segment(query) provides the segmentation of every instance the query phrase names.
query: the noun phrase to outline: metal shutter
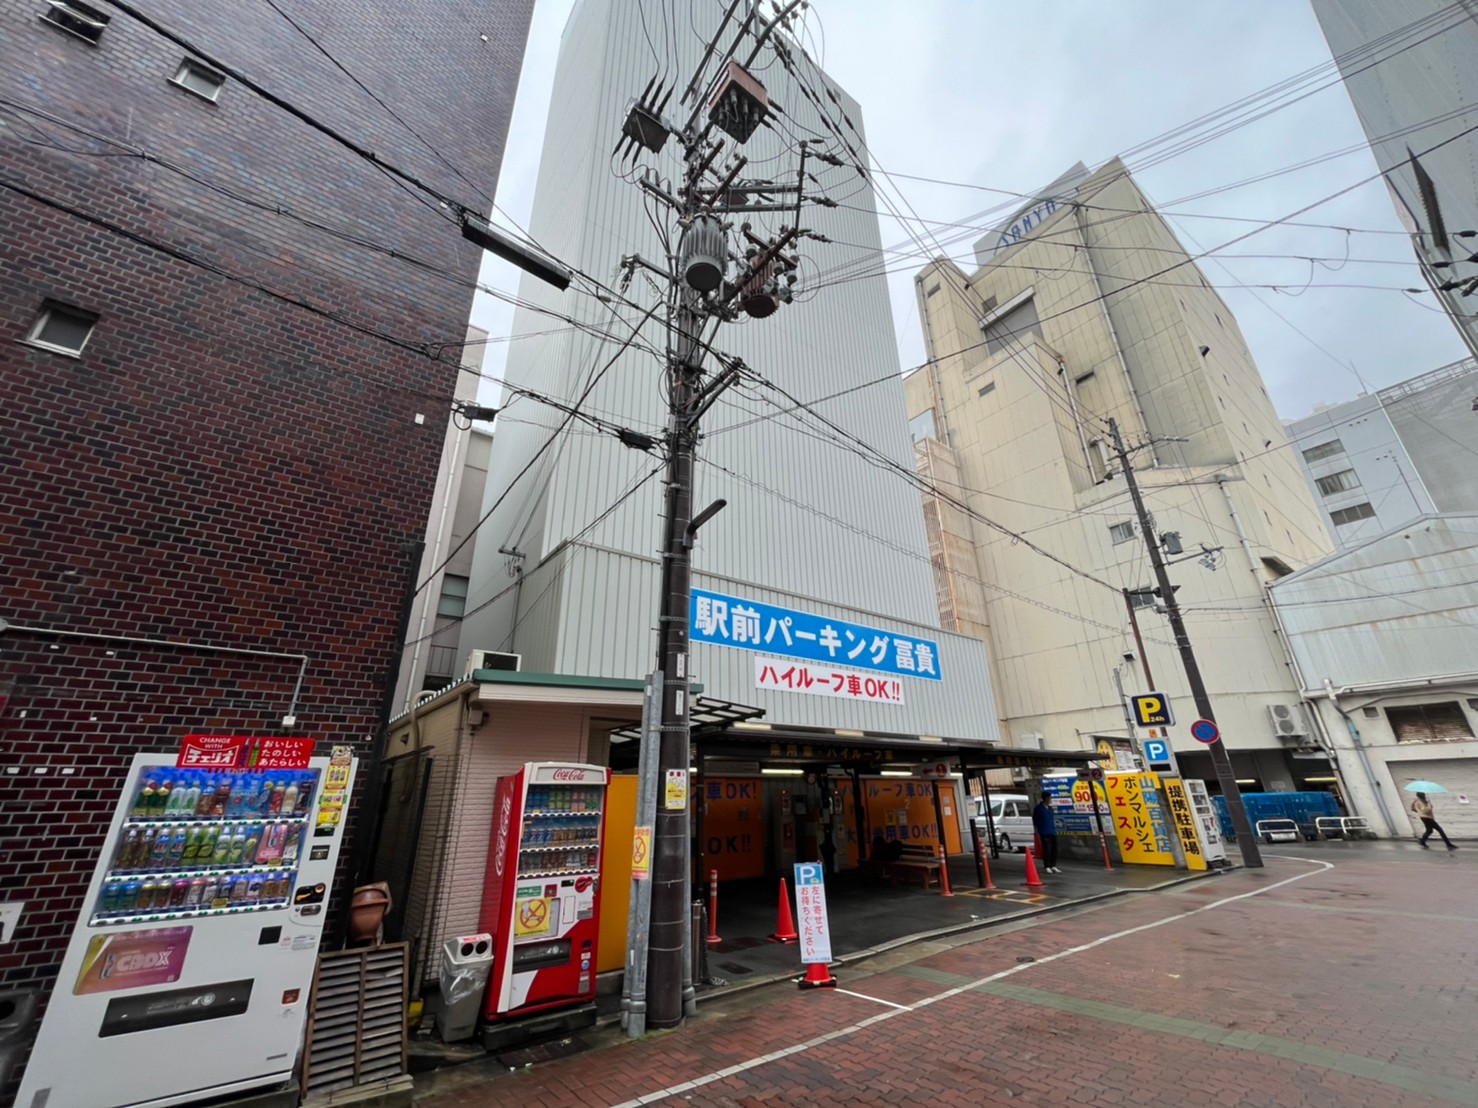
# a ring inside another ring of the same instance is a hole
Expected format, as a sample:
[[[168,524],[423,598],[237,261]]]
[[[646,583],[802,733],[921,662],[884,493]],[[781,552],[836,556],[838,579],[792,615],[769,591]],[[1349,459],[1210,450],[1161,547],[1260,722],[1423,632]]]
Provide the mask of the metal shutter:
[[[1413,795],[1404,791],[1405,784],[1417,780],[1431,780],[1448,788],[1448,793],[1428,796],[1434,808],[1434,817],[1451,839],[1478,839],[1478,758],[1456,758],[1458,759],[1389,761],[1388,765],[1394,781],[1400,789],[1407,816],[1415,833],[1420,833],[1421,823],[1410,811]]]

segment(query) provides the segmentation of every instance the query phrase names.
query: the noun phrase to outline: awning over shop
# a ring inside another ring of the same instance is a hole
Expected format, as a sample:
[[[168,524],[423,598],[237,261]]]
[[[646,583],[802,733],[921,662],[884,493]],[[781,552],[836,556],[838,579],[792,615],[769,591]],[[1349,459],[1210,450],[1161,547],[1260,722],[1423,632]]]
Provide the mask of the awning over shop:
[[[959,740],[897,735],[820,733],[774,728],[760,730],[751,725],[695,738],[698,757],[752,761],[775,767],[831,764],[849,767],[900,766],[943,764],[951,770],[1014,767],[1046,768],[1085,765],[1099,758],[1097,751],[1014,748],[982,740]]]

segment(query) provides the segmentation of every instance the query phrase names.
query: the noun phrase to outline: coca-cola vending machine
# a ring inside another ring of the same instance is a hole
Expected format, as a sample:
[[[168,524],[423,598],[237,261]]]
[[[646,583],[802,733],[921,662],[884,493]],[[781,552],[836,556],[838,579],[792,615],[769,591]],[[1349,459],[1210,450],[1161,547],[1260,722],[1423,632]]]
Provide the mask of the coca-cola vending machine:
[[[561,763],[528,763],[517,773],[498,779],[480,928],[494,936],[494,961],[483,1010],[489,1020],[507,1019],[540,1010],[593,1000],[596,988],[596,954],[600,907],[599,877],[609,770],[599,766]]]

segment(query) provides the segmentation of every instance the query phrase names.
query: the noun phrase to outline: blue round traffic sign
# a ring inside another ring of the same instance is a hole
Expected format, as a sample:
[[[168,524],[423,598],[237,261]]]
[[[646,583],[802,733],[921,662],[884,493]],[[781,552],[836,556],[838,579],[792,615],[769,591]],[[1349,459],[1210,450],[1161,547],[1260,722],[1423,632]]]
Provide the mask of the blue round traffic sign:
[[[1190,730],[1192,737],[1201,743],[1208,744],[1216,742],[1219,737],[1219,728],[1212,720],[1198,719],[1191,725]]]

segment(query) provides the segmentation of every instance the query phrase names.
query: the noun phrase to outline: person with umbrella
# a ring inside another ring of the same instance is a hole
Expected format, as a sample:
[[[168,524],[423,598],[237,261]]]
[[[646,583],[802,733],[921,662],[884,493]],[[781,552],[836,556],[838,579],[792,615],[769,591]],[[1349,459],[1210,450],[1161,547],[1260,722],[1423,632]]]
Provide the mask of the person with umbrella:
[[[1439,835],[1449,851],[1457,849],[1455,845],[1449,840],[1440,824],[1435,820],[1433,807],[1427,796],[1428,793],[1443,793],[1447,791],[1443,786],[1434,782],[1424,781],[1414,781],[1405,786],[1407,791],[1416,793],[1410,809],[1421,821],[1424,827],[1424,832],[1417,840],[1423,848],[1428,848],[1428,840],[1434,831]]]

